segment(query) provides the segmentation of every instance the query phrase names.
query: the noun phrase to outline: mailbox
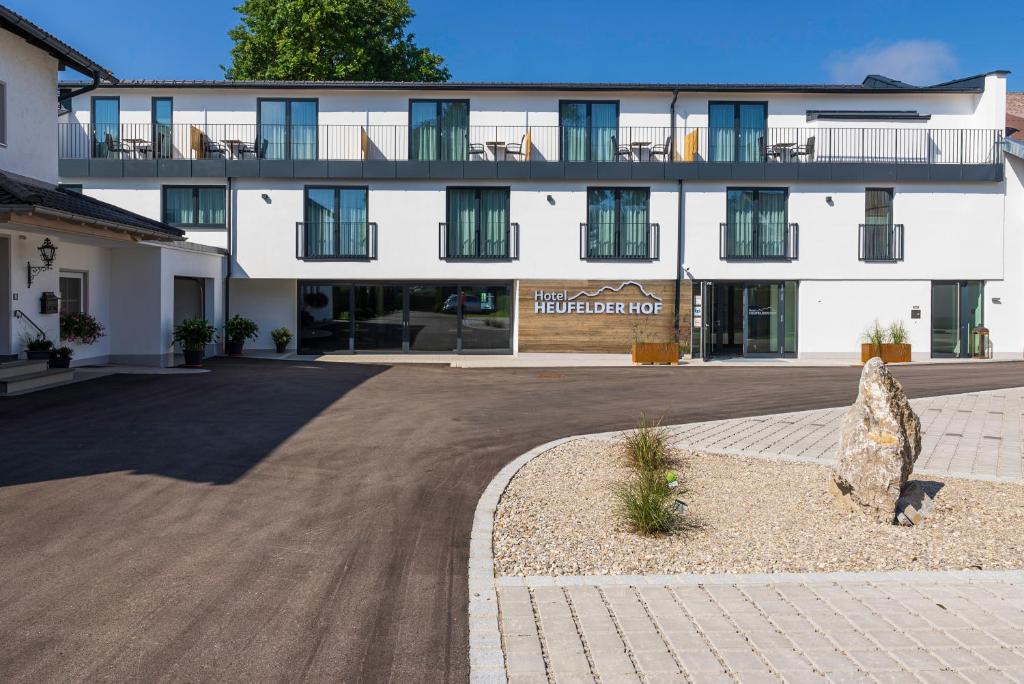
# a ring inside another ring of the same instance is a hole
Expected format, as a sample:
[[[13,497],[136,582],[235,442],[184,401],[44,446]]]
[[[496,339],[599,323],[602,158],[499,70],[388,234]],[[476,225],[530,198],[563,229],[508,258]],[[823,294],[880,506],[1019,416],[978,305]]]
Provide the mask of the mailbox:
[[[40,298],[40,314],[55,314],[59,313],[59,299],[55,293],[51,292],[44,292]]]

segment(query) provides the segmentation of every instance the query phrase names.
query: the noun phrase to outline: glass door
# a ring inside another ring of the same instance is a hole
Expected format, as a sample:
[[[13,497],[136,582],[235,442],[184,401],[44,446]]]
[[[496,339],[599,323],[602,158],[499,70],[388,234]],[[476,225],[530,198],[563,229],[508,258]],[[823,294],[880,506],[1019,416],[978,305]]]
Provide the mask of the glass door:
[[[717,162],[764,162],[764,148],[766,132],[766,103],[711,102],[709,106],[709,160]]]
[[[152,98],[152,133],[153,153],[154,157],[168,159],[172,157],[173,145],[172,117],[173,113],[173,102],[171,98]]]
[[[975,328],[983,325],[983,281],[978,281],[932,282],[931,309],[931,344],[933,357],[952,357],[965,358],[973,355],[973,332]]]
[[[409,159],[426,161],[437,160],[466,161],[468,154],[468,140],[469,102],[464,100],[443,101],[433,100],[415,100],[410,102],[409,117]]]
[[[319,354],[337,352],[346,352],[351,350],[352,320],[350,313],[352,287],[347,284],[324,283],[326,284],[302,284],[299,289],[299,330],[298,349],[300,354]]]
[[[355,323],[354,347],[356,351],[403,351],[404,317],[403,287],[388,285],[355,285],[354,290],[354,308],[353,315]]]
[[[408,290],[408,323],[409,351],[422,352],[456,352],[458,338],[458,288],[453,286],[429,285],[409,285]]]
[[[119,98],[115,97],[92,97],[92,106],[91,119],[93,126],[93,157],[98,158],[114,157],[118,154],[115,150],[119,149],[120,131]]]
[[[744,355],[781,355],[780,336],[782,325],[782,283],[762,283],[747,286],[745,295],[746,329]]]
[[[617,146],[625,141],[617,140],[619,107],[617,102],[584,102],[562,101],[559,108],[561,161],[614,161]]]

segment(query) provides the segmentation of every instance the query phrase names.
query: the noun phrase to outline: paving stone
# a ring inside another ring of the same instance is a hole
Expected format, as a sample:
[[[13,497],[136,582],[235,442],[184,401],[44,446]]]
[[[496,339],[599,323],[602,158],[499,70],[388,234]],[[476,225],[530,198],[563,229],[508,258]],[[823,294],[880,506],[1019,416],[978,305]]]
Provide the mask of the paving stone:
[[[847,655],[865,671],[871,673],[890,671],[898,671],[902,669],[898,662],[885,652],[877,649],[871,649],[867,650],[853,650],[847,651]]]

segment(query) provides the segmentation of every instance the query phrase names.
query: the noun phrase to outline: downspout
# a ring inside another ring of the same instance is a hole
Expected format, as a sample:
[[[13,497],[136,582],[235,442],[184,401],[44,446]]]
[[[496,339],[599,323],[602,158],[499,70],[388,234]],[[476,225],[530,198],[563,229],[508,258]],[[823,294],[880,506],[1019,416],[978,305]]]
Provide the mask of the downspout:
[[[234,219],[233,202],[233,190],[232,177],[227,176],[227,204],[226,208],[227,212],[226,220],[227,232],[227,261],[226,274],[224,282],[224,319],[225,324],[229,318],[230,302],[230,284],[232,273],[232,263],[234,251],[234,240],[235,233],[233,223]]]
[[[680,302],[683,248],[683,187],[682,180],[678,179],[677,259],[674,283],[673,314],[673,329],[678,343],[680,320]],[[679,93],[678,89],[673,89],[673,96],[670,106],[670,136],[671,146],[668,156],[669,163],[675,162],[676,138],[676,104]]]
[[[58,102],[70,100],[78,96],[89,92],[98,88],[100,81],[100,76],[98,72],[94,72],[92,75],[93,81],[90,85],[85,86],[69,93],[63,98],[59,98]]]

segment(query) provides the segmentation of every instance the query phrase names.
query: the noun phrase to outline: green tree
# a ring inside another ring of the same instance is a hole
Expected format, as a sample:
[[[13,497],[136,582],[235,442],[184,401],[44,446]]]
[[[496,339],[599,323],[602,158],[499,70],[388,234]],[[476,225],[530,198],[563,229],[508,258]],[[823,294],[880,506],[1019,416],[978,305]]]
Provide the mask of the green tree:
[[[446,81],[451,77],[442,57],[415,44],[413,34],[407,34],[405,29],[415,14],[406,0],[244,0],[236,9],[241,15],[241,23],[228,32],[235,43],[231,51],[232,64],[224,70],[227,80],[277,80],[404,81],[431,82]]]

